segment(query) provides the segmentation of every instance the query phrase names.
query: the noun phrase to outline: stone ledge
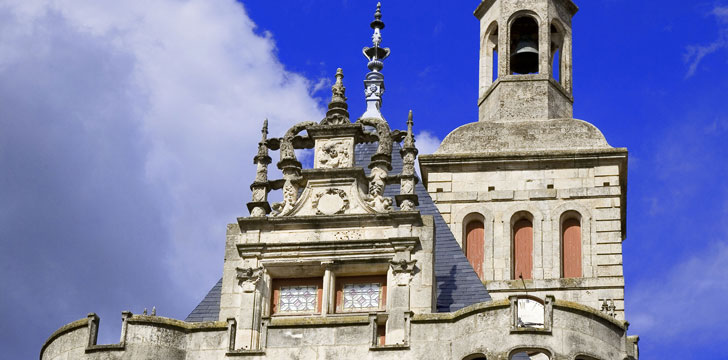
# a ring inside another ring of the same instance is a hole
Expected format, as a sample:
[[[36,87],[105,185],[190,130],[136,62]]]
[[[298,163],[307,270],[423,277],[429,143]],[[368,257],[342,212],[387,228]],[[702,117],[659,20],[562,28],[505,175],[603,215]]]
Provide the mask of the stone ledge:
[[[157,325],[169,327],[182,331],[186,333],[193,332],[227,330],[227,323],[223,321],[214,321],[194,323],[175,319],[155,316],[133,315],[126,321],[130,324],[147,325]]]
[[[474,314],[510,307],[510,302],[507,300],[500,300],[496,301],[490,301],[471,305],[454,312],[448,313],[415,314],[412,319],[412,323],[448,322],[452,322]]]
[[[272,317],[270,322],[268,328],[304,327],[317,326],[336,326],[359,325],[369,325],[369,317],[367,313],[362,315],[357,315],[337,316],[329,315],[325,317],[321,316],[291,317]]]
[[[265,350],[233,350],[235,351],[230,351],[226,352],[225,356],[228,357],[233,357],[254,356],[264,356],[265,354]]]
[[[598,310],[585,305],[563,300],[559,300],[557,299],[554,304],[554,308],[559,308],[563,310],[575,312],[579,312],[591,315],[595,317],[600,318],[616,326],[622,330],[626,332],[629,326],[629,322],[625,321],[618,320],[601,312]]]
[[[623,288],[625,283],[623,278],[613,278],[610,280],[605,280],[601,278],[594,277],[590,278],[574,278],[552,279],[539,279],[525,280],[526,288],[530,291],[560,291],[605,288]],[[523,282],[520,280],[503,280],[487,281],[485,284],[489,292],[497,293],[498,292],[507,292],[523,290]]]

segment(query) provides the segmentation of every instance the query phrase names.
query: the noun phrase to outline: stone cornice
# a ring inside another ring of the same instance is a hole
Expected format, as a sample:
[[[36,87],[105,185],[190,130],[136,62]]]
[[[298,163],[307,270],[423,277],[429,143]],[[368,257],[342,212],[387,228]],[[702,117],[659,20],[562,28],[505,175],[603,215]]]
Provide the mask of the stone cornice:
[[[364,227],[369,226],[396,226],[407,224],[418,226],[422,226],[422,217],[419,211],[412,211],[408,212],[400,211],[386,213],[368,214],[324,215],[308,216],[274,217],[241,217],[237,219],[238,224],[242,230],[278,230],[287,228],[306,229],[318,229],[323,227],[330,228],[358,226]]]

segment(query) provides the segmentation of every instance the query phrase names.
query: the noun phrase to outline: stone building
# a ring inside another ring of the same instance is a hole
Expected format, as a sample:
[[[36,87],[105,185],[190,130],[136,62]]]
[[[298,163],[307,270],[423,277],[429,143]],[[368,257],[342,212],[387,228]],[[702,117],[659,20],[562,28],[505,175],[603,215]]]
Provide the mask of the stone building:
[[[60,328],[42,345],[41,360],[92,359],[370,359],[609,360],[638,359],[638,337],[626,335],[622,243],[625,237],[627,149],[611,147],[596,126],[572,118],[571,21],[578,9],[571,0],[484,0],[474,12],[481,25],[479,120],[451,131],[434,154],[419,156],[421,179],[415,171],[416,157],[412,112],[404,130],[391,129],[381,109],[384,88],[383,65],[391,50],[382,46],[382,14],[378,6],[373,23],[373,46],[364,49],[370,71],[364,80],[366,112],[354,121],[350,119],[341,69],[337,73],[325,119],[298,123],[280,137],[269,137],[265,122],[255,161],[256,173],[248,215],[228,225],[222,278],[185,321],[123,312],[120,343],[102,346],[96,343],[99,320],[94,314]],[[305,170],[296,157],[295,149],[314,149],[314,167]],[[282,179],[268,179],[271,151],[278,151]],[[270,191],[282,191],[282,202],[269,204]]]

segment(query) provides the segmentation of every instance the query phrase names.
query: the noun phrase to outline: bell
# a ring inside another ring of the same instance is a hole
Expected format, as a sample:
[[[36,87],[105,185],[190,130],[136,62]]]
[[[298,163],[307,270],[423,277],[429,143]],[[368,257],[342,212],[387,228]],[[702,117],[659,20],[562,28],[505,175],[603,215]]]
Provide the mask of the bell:
[[[511,69],[513,73],[522,74],[538,73],[539,63],[539,58],[538,45],[533,41],[529,39],[522,39],[517,43],[515,51],[511,57]]]

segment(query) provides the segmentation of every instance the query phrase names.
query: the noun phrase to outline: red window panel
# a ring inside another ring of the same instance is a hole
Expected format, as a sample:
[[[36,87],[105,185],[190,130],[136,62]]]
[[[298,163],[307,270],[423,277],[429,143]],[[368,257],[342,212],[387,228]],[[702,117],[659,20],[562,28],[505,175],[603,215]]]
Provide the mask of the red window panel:
[[[513,231],[514,235],[514,279],[518,279],[522,277],[524,279],[532,279],[533,255],[533,227],[531,221],[523,219],[515,223]]]
[[[484,249],[484,224],[480,221],[470,221],[466,227],[466,238],[465,245],[466,249],[465,253],[468,260],[473,267],[476,273],[482,282],[483,279]]]
[[[582,277],[582,269],[581,228],[579,220],[571,218],[564,221],[563,225],[562,248],[562,260],[563,278],[577,278]]]

